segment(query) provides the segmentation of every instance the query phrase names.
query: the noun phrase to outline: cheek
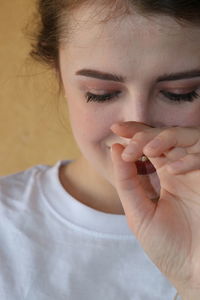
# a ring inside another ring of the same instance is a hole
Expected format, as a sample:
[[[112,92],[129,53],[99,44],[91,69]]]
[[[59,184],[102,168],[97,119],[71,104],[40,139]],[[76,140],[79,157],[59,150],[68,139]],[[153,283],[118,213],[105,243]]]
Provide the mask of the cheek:
[[[167,126],[179,126],[183,127],[192,126],[199,126],[200,124],[200,103],[196,102],[197,103],[192,103],[185,106],[178,105],[171,105],[159,107],[160,106],[155,106],[151,114],[151,119],[155,126],[159,128],[160,124]]]
[[[190,116],[185,118],[187,122],[188,126],[200,126],[200,104],[199,106],[194,112],[190,114]]]
[[[175,113],[176,117],[177,125],[184,126],[199,126],[200,124],[200,105],[199,105],[192,109],[187,109],[183,112],[180,114],[178,111]]]
[[[109,134],[110,130],[111,123],[110,116],[102,109],[95,104],[91,103],[85,103],[84,105],[80,105],[80,99],[77,103],[79,104],[68,102],[69,111],[69,115],[71,123],[71,127],[74,135],[77,139],[83,142],[83,143],[89,141],[93,143],[97,143],[98,142]]]

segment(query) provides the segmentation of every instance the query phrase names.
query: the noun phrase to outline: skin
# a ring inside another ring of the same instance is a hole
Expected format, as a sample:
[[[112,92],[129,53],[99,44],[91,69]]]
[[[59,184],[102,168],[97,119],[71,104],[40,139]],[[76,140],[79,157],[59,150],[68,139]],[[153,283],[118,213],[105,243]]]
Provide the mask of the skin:
[[[180,93],[187,93],[200,85],[200,78],[171,81],[156,83],[157,78],[162,75],[186,71],[200,67],[199,60],[200,56],[199,46],[199,28],[182,27],[169,17],[156,17],[148,19],[136,14],[130,16],[112,20],[108,23],[100,24],[100,16],[91,18],[94,13],[93,8],[82,9],[74,12],[72,24],[77,28],[71,35],[68,43],[63,42],[60,47],[60,71],[69,110],[69,116],[74,136],[81,153],[80,157],[76,161],[61,172],[61,180],[66,189],[72,193],[77,199],[94,208],[108,213],[125,214],[114,183],[113,169],[109,147],[115,143],[127,144],[127,140],[117,136],[110,130],[111,125],[120,121],[132,121],[143,122],[153,127],[199,125],[200,101],[176,103],[168,99],[159,93],[162,89],[169,92]],[[84,68],[88,68],[122,75],[127,78],[126,84],[74,75],[77,71]],[[140,180],[150,198],[155,198],[159,193],[159,180],[156,174],[148,176],[140,176]],[[87,103],[85,96],[86,92],[93,92],[97,94],[110,93],[118,90],[122,92],[118,99],[103,103],[91,102]]]
[[[200,28],[193,26],[182,26],[169,17],[159,16],[148,18],[135,14],[101,24],[98,17],[91,19],[93,8],[74,12],[73,19],[77,26],[70,37],[68,44],[63,40],[60,49],[60,71],[69,110],[69,115],[74,136],[81,152],[80,157],[66,167],[60,169],[60,178],[63,185],[75,198],[89,206],[104,212],[120,214],[125,213],[130,227],[151,259],[175,286],[184,299],[197,300],[200,293],[200,264],[196,264],[200,259],[200,234],[198,230],[200,226],[200,192],[199,187],[200,173],[199,168],[200,154],[200,98],[198,97],[192,102],[175,102],[165,97],[161,91],[179,94],[186,94],[195,90],[200,93],[200,77],[156,82],[159,76],[200,69],[200,43],[199,38]],[[120,83],[75,75],[79,69],[92,69],[121,75],[127,78],[126,82]],[[144,153],[156,167],[157,173],[146,176],[137,175],[134,162]],[[106,94],[120,90],[120,97],[103,103],[87,102],[85,96],[87,92],[98,94]],[[123,153],[129,141],[135,142],[131,155],[128,159]],[[156,136],[160,137],[161,146],[151,149],[148,145]],[[169,165],[181,158],[183,162],[182,169],[170,169]],[[127,127],[111,126],[120,122],[126,122]],[[156,203],[150,200],[157,196],[160,200]],[[108,147],[112,146],[112,154]]]
[[[112,157],[114,166],[115,182],[117,190],[123,205],[129,226],[137,237],[146,252],[152,260],[173,284],[179,292],[183,300],[195,300],[199,299],[200,291],[200,254],[200,234],[199,230],[200,222],[200,191],[199,187],[200,177],[200,127],[180,127],[164,129],[153,129],[146,126],[131,121],[127,123],[127,127],[122,127],[116,124],[112,126],[112,130],[121,136],[132,136],[132,140],[137,147],[137,151],[132,152],[132,155],[125,161],[123,157],[124,147],[118,143],[113,146]],[[138,179],[137,171],[133,163],[139,152],[143,153],[149,158],[156,168],[161,184],[161,190],[159,200],[157,203],[150,201]],[[151,147],[153,142],[159,139],[159,146]],[[182,162],[177,168],[172,165],[177,162]]]

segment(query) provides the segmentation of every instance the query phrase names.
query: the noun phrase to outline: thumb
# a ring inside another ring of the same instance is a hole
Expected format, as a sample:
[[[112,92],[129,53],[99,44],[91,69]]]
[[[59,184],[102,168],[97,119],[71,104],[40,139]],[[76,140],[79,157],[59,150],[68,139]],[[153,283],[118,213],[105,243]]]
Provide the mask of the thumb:
[[[137,174],[137,168],[134,162],[125,162],[121,157],[124,147],[120,144],[113,144],[112,147],[111,156],[113,164],[114,179],[115,183],[115,187],[117,191],[127,218],[128,224],[130,228],[138,238],[142,235],[142,233],[151,221],[153,217],[156,208],[156,204],[151,201],[146,195],[144,190],[141,185],[139,178]]]

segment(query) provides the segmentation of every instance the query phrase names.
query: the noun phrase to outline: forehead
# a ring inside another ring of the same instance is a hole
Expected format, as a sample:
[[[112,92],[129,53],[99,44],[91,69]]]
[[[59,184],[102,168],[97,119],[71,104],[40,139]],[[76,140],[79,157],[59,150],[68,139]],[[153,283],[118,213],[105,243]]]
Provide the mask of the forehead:
[[[108,12],[92,7],[85,8],[76,11],[72,14],[70,25],[70,35],[66,43],[61,44],[60,50],[62,61],[68,64],[68,68],[72,67],[74,69],[81,67],[93,67],[107,71],[111,70],[117,72],[122,71],[130,78],[136,77],[139,78],[145,75],[148,79],[165,72],[171,72],[184,71],[188,69],[194,69],[200,66],[200,41],[199,37],[200,31],[200,27],[189,25],[183,25],[179,24],[172,18],[167,16],[155,15],[150,17],[146,17],[134,12],[129,15],[123,15],[116,17],[104,22],[104,18],[108,16]]]
[[[108,8],[99,6],[93,4],[93,5],[82,7],[72,12],[67,32],[69,33],[67,39],[68,45],[73,44],[81,47],[85,44],[98,44],[98,42],[110,42],[119,44],[119,41],[123,42],[130,41],[136,37],[140,37],[140,39],[152,39],[153,35],[162,39],[182,39],[190,41],[193,40],[197,42],[199,40],[200,26],[179,24],[176,20],[168,16],[161,15],[143,16],[132,9],[132,14],[126,15],[120,9],[118,15]]]

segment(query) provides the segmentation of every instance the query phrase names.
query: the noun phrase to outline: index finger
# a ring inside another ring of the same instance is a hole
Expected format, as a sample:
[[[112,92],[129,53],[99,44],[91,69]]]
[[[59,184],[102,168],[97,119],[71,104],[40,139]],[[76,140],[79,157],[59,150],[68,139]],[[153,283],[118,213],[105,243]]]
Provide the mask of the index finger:
[[[121,137],[131,138],[138,132],[147,130],[155,127],[151,126],[150,126],[146,124],[141,122],[129,121],[127,122],[122,122],[113,124],[110,128],[112,131],[118,135],[123,136]]]
[[[144,151],[146,155],[157,156],[170,149],[177,147],[181,147],[186,148],[187,146],[187,151],[189,154],[192,153],[199,153],[200,151],[200,128],[196,127],[172,127],[166,129],[158,134],[151,142],[146,145]]]

